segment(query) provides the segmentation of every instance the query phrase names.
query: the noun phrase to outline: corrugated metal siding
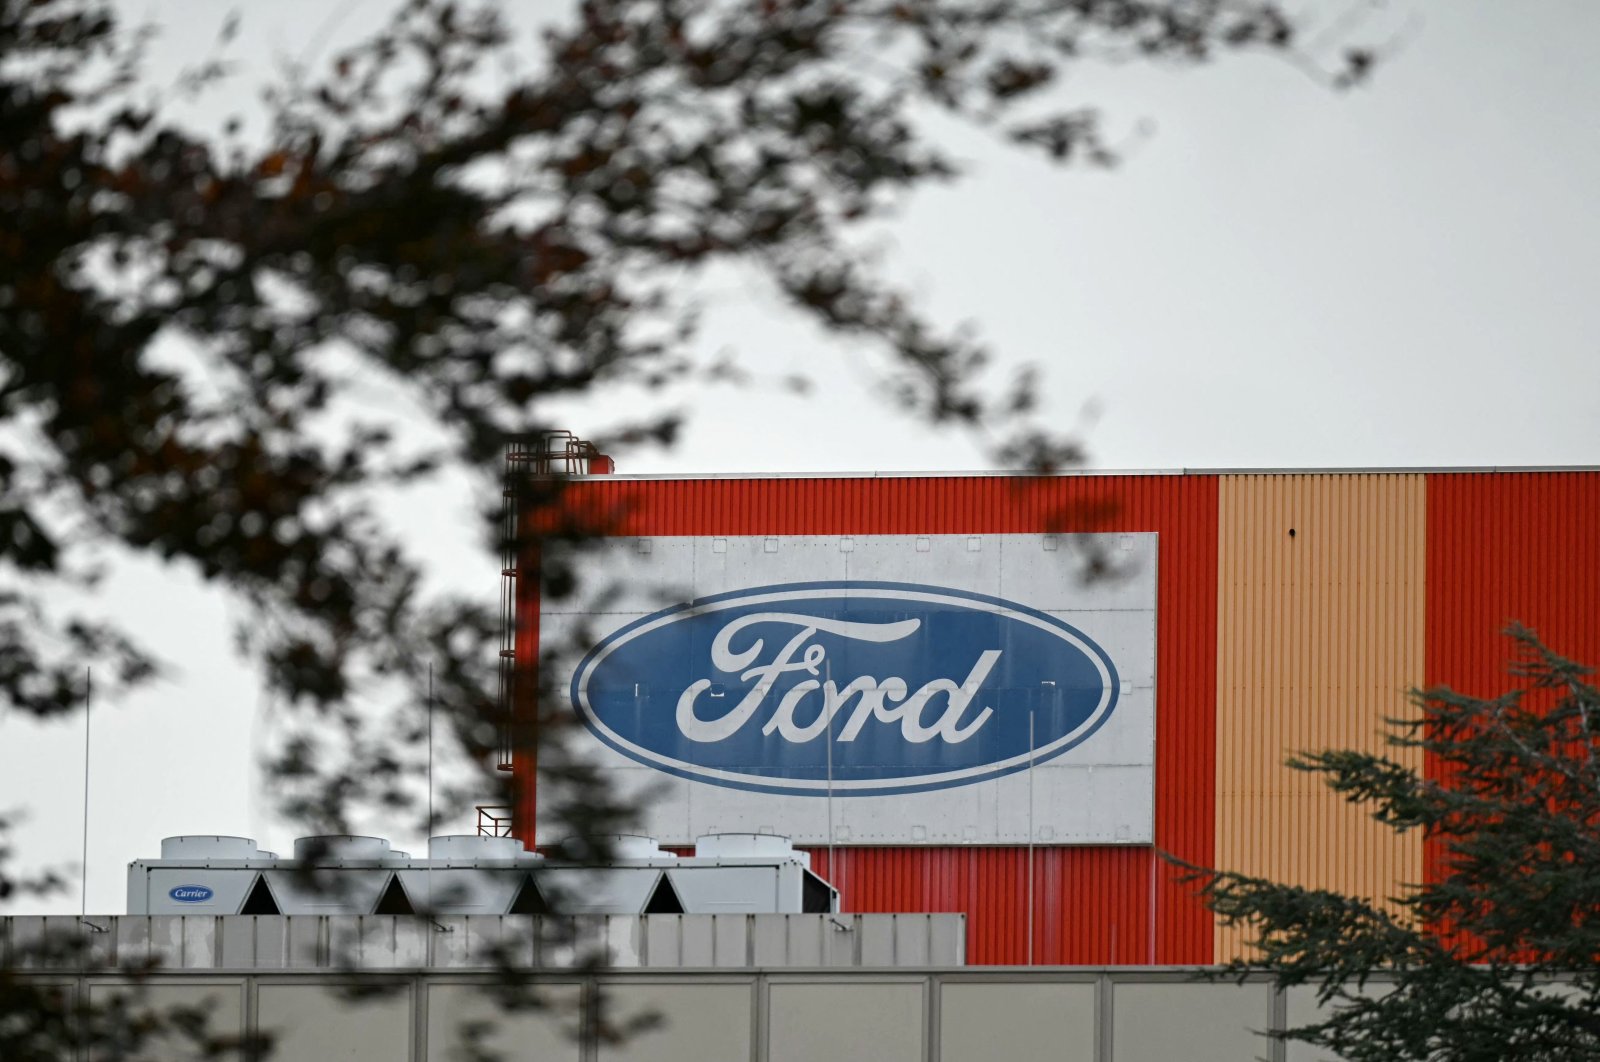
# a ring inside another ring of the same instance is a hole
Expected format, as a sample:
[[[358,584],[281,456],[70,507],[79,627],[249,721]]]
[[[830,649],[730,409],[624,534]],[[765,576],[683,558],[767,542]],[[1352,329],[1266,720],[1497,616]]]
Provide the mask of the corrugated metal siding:
[[[514,587],[516,616],[513,648],[516,664],[513,681],[517,684],[512,703],[520,717],[512,719],[509,740],[512,762],[511,794],[513,823],[535,823],[537,811],[537,788],[533,781],[537,775],[537,706],[539,702],[537,670],[532,664],[539,655],[539,580],[531,574],[538,571],[536,557],[523,556],[518,563],[519,572]],[[523,839],[526,844],[532,844],[531,833]]]
[[[1214,706],[1216,655],[1217,484],[1214,476],[1149,475],[1045,478],[1011,477],[588,481],[575,485],[572,502],[590,513],[616,513],[616,534],[659,535],[1026,533],[1044,531],[1156,531],[1161,535],[1158,586],[1156,848],[1199,864],[1213,862]],[[1037,849],[1035,961],[1042,963],[1204,963],[1212,957],[1211,919],[1150,848]],[[846,904],[857,910],[965,910],[969,916],[969,962],[1022,962],[1026,955],[1026,851],[1014,848],[838,848]]]
[[[1022,964],[1028,962],[1027,849],[1014,847],[838,848],[812,848],[813,867],[840,889],[843,910],[867,912],[967,912],[969,964]],[[1140,964],[1194,960],[1162,958],[1152,933],[1156,863],[1147,847],[1040,848],[1034,849],[1034,962],[1038,964]]]
[[[1287,769],[1282,761],[1296,751],[1335,748],[1383,749],[1383,720],[1406,711],[1405,692],[1423,680],[1427,504],[1426,482],[1420,475],[1225,475],[1220,482],[1217,707],[1217,866],[1254,875],[1382,899],[1394,893],[1396,884],[1421,878],[1421,843],[1415,834],[1397,836],[1326,788],[1318,777]],[[1238,934],[1218,927],[1215,946],[1219,961],[1238,954]]]
[[[1535,630],[1547,644],[1568,658],[1600,666],[1600,476],[1592,472],[1552,472],[1548,473],[1431,474],[1427,477],[1428,521],[1426,684],[1484,697],[1498,695],[1513,686],[1507,672],[1513,646],[1501,633],[1513,620]],[[1431,876],[1438,853],[1430,843],[1428,862]],[[1430,757],[1428,775],[1438,777],[1438,766]]]

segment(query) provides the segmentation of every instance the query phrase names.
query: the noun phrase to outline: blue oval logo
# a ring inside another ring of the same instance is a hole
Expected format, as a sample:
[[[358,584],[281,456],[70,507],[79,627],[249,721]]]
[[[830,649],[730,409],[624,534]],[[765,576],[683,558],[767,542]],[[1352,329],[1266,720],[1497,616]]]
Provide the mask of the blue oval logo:
[[[653,613],[614,632],[592,649],[575,670],[570,689],[573,705],[590,731],[611,748],[643,764],[693,780],[740,789],[822,797],[883,795],[955,787],[998,777],[1053,758],[1084,741],[1103,725],[1116,706],[1120,683],[1110,656],[1085,634],[1051,615],[1005,599],[934,586],[880,582],[827,582],[762,586],[704,598]]]
[[[168,895],[172,900],[182,903],[201,903],[211,900],[215,892],[207,886],[189,884],[178,886],[169,890]]]

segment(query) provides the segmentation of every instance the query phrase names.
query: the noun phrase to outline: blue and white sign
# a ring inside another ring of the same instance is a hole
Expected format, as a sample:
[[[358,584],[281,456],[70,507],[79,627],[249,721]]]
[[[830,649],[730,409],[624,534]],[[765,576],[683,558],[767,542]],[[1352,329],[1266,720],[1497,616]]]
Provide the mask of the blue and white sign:
[[[772,831],[811,843],[926,844],[977,843],[1150,843],[1152,835],[1156,538],[1155,534],[614,539],[585,557],[586,590],[605,604],[552,606],[540,615],[545,646],[576,640],[567,686],[572,706],[593,742],[587,749],[624,793],[646,797],[647,821],[639,827],[667,843],[686,843],[702,832]],[[1084,559],[1109,557],[1121,576],[1084,582]]]
[[[752,587],[664,609],[615,631],[591,652],[573,675],[572,700],[587,727],[606,745],[648,766],[713,785],[814,797],[908,793],[976,783],[1043,763],[1086,740],[1112,715],[1120,682],[1112,659],[1082,632],[1048,614],[1004,599],[935,586],[857,581]]]
[[[168,896],[173,900],[181,903],[196,904],[209,902],[214,896],[214,891],[207,886],[192,884],[187,884],[174,887],[168,890]]]

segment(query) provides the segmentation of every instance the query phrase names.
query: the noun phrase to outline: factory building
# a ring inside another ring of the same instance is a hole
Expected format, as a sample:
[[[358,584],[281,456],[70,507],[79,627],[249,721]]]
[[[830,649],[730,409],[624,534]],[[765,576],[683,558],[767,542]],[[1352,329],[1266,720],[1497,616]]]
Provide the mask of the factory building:
[[[534,745],[507,744],[518,802],[483,816],[479,836],[437,837],[416,857],[374,837],[303,838],[287,860],[245,838],[177,837],[129,868],[128,915],[0,919],[0,959],[22,979],[91,1003],[207,1007],[214,1033],[274,1036],[281,1059],[444,1060],[467,1046],[573,1062],[678,1059],[1135,1062],[1320,1059],[1320,1053],[1266,1036],[1318,1016],[1314,988],[1275,989],[1265,974],[1214,984],[1195,974],[1241,953],[1180,880],[1171,858],[1381,898],[1436,871],[1421,838],[1388,832],[1283,762],[1298,749],[1383,747],[1384,720],[1408,712],[1407,690],[1444,685],[1478,696],[1508,687],[1506,624],[1520,621],[1569,658],[1600,663],[1600,472],[1591,469],[629,478],[580,443],[574,465],[512,462],[517,474],[571,473],[555,505],[514,511],[520,530],[579,524],[599,533],[581,548],[535,533],[505,564],[507,628],[502,660],[512,733],[528,734],[533,692],[543,686],[574,719],[573,748],[640,808],[639,836],[616,838],[606,867],[562,862],[560,825],[542,805]],[[540,985],[547,1008],[510,1011],[496,1001],[505,962]],[[575,564],[581,590],[541,600],[537,567]],[[54,961],[37,944],[52,935],[82,941],[89,954]],[[650,1017],[627,1038],[604,1035],[600,1022]]]
[[[1407,690],[1443,685],[1481,696],[1508,688],[1506,624],[1520,621],[1569,658],[1600,660],[1600,474],[1593,470],[1382,470],[677,477],[578,476],[559,503],[603,536],[573,561],[607,597],[540,601],[531,555],[509,564],[518,688],[527,691],[541,649],[560,674],[537,676],[569,702],[596,762],[623,793],[652,793],[641,829],[669,848],[722,831],[785,835],[806,851],[847,912],[964,913],[970,964],[1204,965],[1237,955],[1241,941],[1216,926],[1164,857],[1382,898],[1431,872],[1421,837],[1394,835],[1283,762],[1295,750],[1383,747],[1384,720],[1408,712]],[[509,826],[530,849],[553,840],[541,831],[535,761],[519,751],[511,764],[522,786]],[[525,527],[551,515],[525,511]]]

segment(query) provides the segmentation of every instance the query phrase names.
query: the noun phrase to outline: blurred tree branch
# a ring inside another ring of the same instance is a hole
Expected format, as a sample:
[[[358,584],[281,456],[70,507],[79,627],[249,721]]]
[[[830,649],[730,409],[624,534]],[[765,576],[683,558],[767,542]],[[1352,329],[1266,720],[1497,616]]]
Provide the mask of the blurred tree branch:
[[[486,762],[502,721],[492,679],[498,616],[476,600],[441,600],[422,593],[424,562],[380,513],[383,493],[448,472],[496,500],[504,440],[546,429],[549,399],[632,384],[654,387],[718,377],[727,367],[701,353],[685,277],[728,264],[758,276],[822,330],[853,337],[896,404],[928,423],[978,430],[1002,459],[1045,471],[1081,461],[1078,441],[1037,424],[1031,373],[1006,388],[984,383],[994,354],[967,329],[945,329],[859,257],[852,237],[919,187],[956,180],[961,168],[926,129],[940,111],[1057,162],[1103,166],[1115,161],[1093,107],[1061,107],[1056,87],[1072,65],[1107,58],[1192,66],[1229,53],[1264,51],[1353,80],[1371,61],[1359,50],[1330,62],[1301,48],[1295,17],[1272,0],[589,0],[539,35],[531,60],[494,3],[411,0],[352,48],[275,80],[265,97],[266,136],[199,136],[171,120],[140,66],[149,29],[125,26],[102,0],[0,0],[0,558],[0,697],[37,717],[71,711],[85,663],[126,689],[158,672],[135,634],[65,604],[62,590],[91,588],[110,550],[129,550],[186,566],[248,606],[239,641],[299,725],[271,766],[279,804],[314,831],[341,832],[353,806],[398,812],[415,798],[417,728],[372,708],[374,690],[419,703],[427,662],[437,663],[439,712],[470,759]],[[574,774],[566,810],[576,832],[613,830],[623,814]],[[670,443],[678,422],[660,415],[624,427],[624,439]],[[183,94],[215,92],[228,66],[218,57],[181,80]],[[372,391],[393,396],[388,417],[369,414]],[[491,550],[500,513],[485,502]]]

